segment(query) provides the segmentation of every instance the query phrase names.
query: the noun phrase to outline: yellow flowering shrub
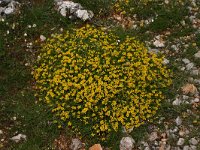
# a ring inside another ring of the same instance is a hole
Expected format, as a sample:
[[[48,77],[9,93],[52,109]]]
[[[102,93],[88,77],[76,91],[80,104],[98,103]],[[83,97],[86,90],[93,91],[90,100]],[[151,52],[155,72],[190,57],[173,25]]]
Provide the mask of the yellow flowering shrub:
[[[84,127],[87,127],[87,131],[91,136],[98,135],[103,137],[113,131],[118,131],[123,126],[127,129],[134,127],[138,127],[155,114],[159,107],[160,101],[164,98],[162,90],[171,84],[170,71],[162,64],[163,58],[151,53],[138,41],[131,37],[127,37],[120,41],[119,37],[111,33],[107,33],[100,29],[87,25],[87,26],[67,32],[63,34],[56,34],[43,45],[33,72],[33,75],[36,82],[38,96],[49,106],[59,119],[58,122],[66,122],[60,125],[65,125],[74,129],[83,130]]]

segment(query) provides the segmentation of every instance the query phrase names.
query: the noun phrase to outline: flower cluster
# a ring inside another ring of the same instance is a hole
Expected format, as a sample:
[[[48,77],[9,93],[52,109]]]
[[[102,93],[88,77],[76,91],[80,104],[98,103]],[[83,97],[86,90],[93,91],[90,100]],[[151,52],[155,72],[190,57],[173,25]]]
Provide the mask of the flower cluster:
[[[111,33],[107,33],[100,29],[88,25],[85,27],[69,31],[64,34],[58,34],[47,40],[46,44],[44,44],[34,69],[33,74],[37,86],[38,96],[48,104],[54,113],[61,119],[58,120],[65,122],[67,126],[81,130],[85,126],[89,126],[88,133],[93,136],[98,135],[103,136],[112,131],[116,131],[123,126],[127,129],[134,127],[138,127],[155,114],[159,107],[160,101],[164,98],[162,90],[171,84],[170,71],[162,64],[163,58],[151,53],[138,41],[131,37],[127,37],[123,40]]]

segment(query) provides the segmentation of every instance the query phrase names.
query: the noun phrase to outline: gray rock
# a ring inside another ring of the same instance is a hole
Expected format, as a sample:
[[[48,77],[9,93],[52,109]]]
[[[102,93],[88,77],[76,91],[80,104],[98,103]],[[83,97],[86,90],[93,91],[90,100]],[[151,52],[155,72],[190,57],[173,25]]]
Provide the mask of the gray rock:
[[[182,26],[185,26],[186,24],[184,20],[183,20],[180,22]]]
[[[158,139],[158,133],[156,132],[152,132],[149,136],[149,141],[153,141],[157,139]]]
[[[192,69],[191,74],[197,76],[199,75],[199,70],[197,69],[193,70]]]
[[[200,51],[199,51],[193,56],[196,58],[200,58]]]
[[[190,147],[187,145],[186,144],[183,148],[183,150],[190,150]]]
[[[86,10],[79,10],[81,9],[77,10],[75,14],[76,14],[76,16],[84,21],[89,20],[92,18],[93,18],[94,15],[92,11]]]
[[[145,147],[144,150],[151,150],[150,147]]]
[[[179,136],[183,137],[186,133],[184,132],[186,131],[180,130],[179,132]]]
[[[10,7],[9,7],[5,9],[4,12],[6,15],[12,14],[14,12],[14,8]]]
[[[192,63],[187,64],[186,67],[187,70],[191,70],[194,66],[194,63],[190,62]]]
[[[200,86],[200,79],[194,79],[194,83],[199,84]]]
[[[182,95],[183,100],[188,100],[189,98],[190,97],[186,95]]]
[[[164,58],[163,63],[165,65],[169,64],[170,61],[168,59]]]
[[[199,98],[195,98],[194,101],[196,103],[200,102],[199,101]]]
[[[73,150],[79,150],[83,145],[81,141],[77,138],[73,139],[72,140],[72,144],[71,142],[70,149]]]
[[[0,12],[1,14],[0,15],[5,15],[3,14],[7,15],[15,13],[17,10],[17,8],[21,5],[19,3],[13,0],[9,1],[2,1],[2,3],[0,3],[2,7],[0,7]],[[3,3],[5,5],[3,6],[2,5]]]
[[[92,19],[94,15],[92,11],[83,9],[83,8],[79,3],[75,3],[71,1],[57,1],[56,4],[58,8],[57,10],[59,11],[62,16],[66,17],[68,14],[69,18],[79,18],[84,21]]]
[[[196,17],[194,16],[190,16],[189,19],[192,23]]]
[[[131,137],[123,137],[120,142],[120,150],[132,150],[134,148],[135,140]]]
[[[151,53],[158,54],[159,52],[159,50],[158,49],[154,49],[148,48],[148,52]]]
[[[176,45],[172,45],[171,48],[176,51],[178,50],[178,47]]]
[[[181,100],[177,98],[175,98],[177,99],[172,102],[172,105],[176,106],[181,104]]]
[[[189,141],[189,143],[193,145],[197,145],[198,143],[198,142],[195,138],[191,138]]]
[[[197,150],[197,146],[193,145],[190,146],[191,150]]]
[[[178,126],[180,126],[182,123],[182,119],[178,116],[175,121]]]
[[[44,35],[40,35],[40,41],[42,42],[46,40],[46,37]]]
[[[181,67],[180,70],[183,71],[185,70],[185,67]]]
[[[149,144],[147,142],[141,141],[141,144],[145,147],[149,147]]]
[[[166,145],[166,146],[165,150],[171,150],[171,146],[170,145]]]
[[[16,142],[17,144],[20,140],[24,140],[22,139],[26,140],[27,136],[26,138],[26,135],[22,134],[19,134],[15,136],[9,139],[11,139],[11,140]]]
[[[185,140],[184,138],[179,138],[178,142],[177,140],[177,145],[180,146],[182,146],[184,144]]]
[[[190,60],[186,58],[182,59],[182,60],[185,64],[189,64],[190,62]]]

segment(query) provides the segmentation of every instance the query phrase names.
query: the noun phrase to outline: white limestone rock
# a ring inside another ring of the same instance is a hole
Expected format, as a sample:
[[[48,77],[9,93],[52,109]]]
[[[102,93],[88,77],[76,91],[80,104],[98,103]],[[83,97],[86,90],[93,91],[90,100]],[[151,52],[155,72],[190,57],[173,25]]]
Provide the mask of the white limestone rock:
[[[26,140],[27,136],[23,134],[19,134],[15,136],[9,139],[11,139],[11,140],[16,142],[17,143],[21,140]]]
[[[68,16],[70,17],[68,18],[73,18],[75,17],[80,19],[84,21],[89,20],[93,18],[94,14],[92,11],[83,9],[84,8],[80,5],[82,4],[71,2],[73,1],[58,1],[60,0],[56,1],[56,4],[58,8],[57,10],[59,11],[61,15],[65,17]]]
[[[134,148],[135,140],[131,137],[123,137],[120,142],[120,150],[132,150]]]
[[[182,146],[184,144],[185,140],[184,138],[179,138],[178,142],[177,140],[177,145],[180,146]]]

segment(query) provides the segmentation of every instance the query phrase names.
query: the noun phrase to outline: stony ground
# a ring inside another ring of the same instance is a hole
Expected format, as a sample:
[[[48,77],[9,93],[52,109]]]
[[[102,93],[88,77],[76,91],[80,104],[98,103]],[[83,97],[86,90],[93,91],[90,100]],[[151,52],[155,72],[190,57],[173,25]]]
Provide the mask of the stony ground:
[[[104,149],[117,149],[130,146],[130,149],[153,150],[196,150],[200,149],[200,120],[199,116],[200,108],[200,42],[200,1],[190,0],[183,8],[171,7],[168,8],[170,1],[164,0],[162,4],[165,9],[155,10],[152,8],[157,8],[156,4],[142,8],[138,7],[137,12],[128,15],[124,15],[114,12],[110,13],[105,9],[104,4],[99,1],[93,1],[91,5],[87,2],[83,0],[76,0],[84,7],[79,10],[92,10],[87,12],[79,11],[79,13],[73,13],[59,12],[59,5],[53,1],[28,1],[22,0],[17,3],[4,2],[0,0],[0,10],[1,14],[0,19],[0,103],[0,149],[27,150],[56,149],[86,149],[94,144],[79,138],[73,133],[65,129],[58,129],[52,122],[53,118],[46,107],[39,103],[35,99],[31,90],[34,85],[31,75],[31,65],[35,59],[41,43],[45,41],[47,37],[54,33],[60,33],[67,29],[83,26],[86,22],[97,26],[102,26],[107,30],[112,30],[121,36],[135,36],[143,42],[148,47],[149,51],[165,54],[166,58],[164,62],[173,72],[173,84],[170,89],[166,92],[167,97],[154,120],[149,122],[130,133],[123,131],[115,141],[105,144],[100,143]],[[153,11],[159,11],[154,15],[149,15]],[[96,145],[95,149],[99,149],[100,145]],[[88,22],[87,17],[92,20]]]

